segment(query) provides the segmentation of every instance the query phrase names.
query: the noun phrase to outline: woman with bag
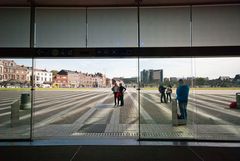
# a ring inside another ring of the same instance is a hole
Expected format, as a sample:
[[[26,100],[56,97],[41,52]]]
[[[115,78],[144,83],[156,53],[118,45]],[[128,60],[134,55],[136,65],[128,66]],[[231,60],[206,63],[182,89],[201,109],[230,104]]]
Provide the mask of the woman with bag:
[[[170,100],[170,102],[171,104],[171,100],[172,88],[170,84],[167,88],[166,92],[167,98],[167,103],[168,101],[168,96]]]
[[[114,101],[116,107],[116,103],[119,102],[119,88],[116,82],[112,88],[112,89],[114,96]]]

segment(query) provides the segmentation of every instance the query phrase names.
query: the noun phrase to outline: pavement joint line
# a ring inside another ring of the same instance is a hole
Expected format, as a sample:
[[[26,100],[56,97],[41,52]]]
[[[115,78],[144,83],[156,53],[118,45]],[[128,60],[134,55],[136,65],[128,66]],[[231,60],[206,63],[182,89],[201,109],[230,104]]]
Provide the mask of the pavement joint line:
[[[45,113],[50,112],[49,109],[45,109],[45,108],[36,112],[34,111],[34,115],[42,114]],[[6,124],[10,124],[10,120],[8,121],[6,121],[0,124],[0,128],[2,126],[8,125]],[[50,107],[54,107],[56,108],[51,108],[51,111],[54,111],[56,109],[60,109],[56,107],[60,106],[59,105],[55,103],[56,104]],[[68,103],[73,101],[71,100],[69,101],[65,102],[64,101],[64,106],[60,108],[64,108],[66,105],[66,107],[70,105]],[[30,115],[24,115],[26,116],[22,116],[21,115],[20,120],[22,119],[26,119],[30,118]],[[40,108],[38,107],[36,108],[35,104],[33,107],[33,110],[37,110],[35,109]],[[87,96],[91,95],[95,95],[91,93],[88,95]],[[42,103],[40,107],[44,106],[45,106],[45,103],[43,106]],[[6,114],[5,115],[11,114],[10,113],[10,112]],[[49,102],[47,102],[46,105],[49,104]],[[79,100],[80,103],[82,100]],[[60,103],[63,101],[59,101]],[[85,94],[84,97],[86,96]],[[77,102],[73,103],[74,104]],[[51,102],[53,102],[52,100]]]
[[[18,100],[16,99],[13,100],[6,103],[2,103],[1,101],[0,107],[8,106],[12,104],[13,101]]]
[[[0,113],[0,117],[3,116],[11,114],[11,112],[3,112],[5,113]],[[1,124],[2,124],[2,123],[1,122]]]
[[[64,100],[62,99],[66,100],[66,98],[62,98],[58,100],[57,98],[58,101],[55,100],[57,99],[52,100],[51,98],[51,100],[46,102],[46,99],[45,102],[47,103],[38,104],[40,105],[35,105],[36,102],[34,102],[34,108],[37,108],[48,105],[51,101],[51,104],[53,101],[56,105],[56,103],[60,103]],[[88,93],[90,94],[84,95],[82,96],[87,99],[88,96],[92,96],[96,94]],[[65,101],[68,102],[72,102],[72,99],[68,100],[70,101]],[[72,98],[76,99],[80,99],[78,98],[72,97]]]
[[[210,115],[204,112],[198,111],[197,112],[197,113],[195,112],[197,111],[193,108],[195,107],[189,106],[192,107],[187,109],[192,112],[199,115],[203,115],[202,116],[207,118],[211,118],[219,122],[219,124],[222,123],[227,125],[232,124],[230,122],[222,120],[221,118],[216,117],[212,115]],[[231,129],[233,133],[235,131]],[[153,97],[158,97],[154,95]],[[169,111],[171,112],[170,109]],[[150,102],[150,99],[149,100]]]
[[[203,107],[208,109],[213,110],[217,112],[224,113],[222,114],[227,114],[237,117],[239,117],[239,113],[238,113],[234,111],[231,111],[225,110],[223,107],[222,110],[214,108],[215,107],[217,106],[213,106],[216,104],[210,103],[208,101],[208,106],[204,105],[200,105]],[[195,107],[197,106],[197,102],[204,103],[205,105],[205,101],[201,101],[197,100],[195,103],[196,106]],[[188,100],[194,101],[192,100],[196,100],[191,98]]]
[[[151,121],[155,122],[153,118],[143,109],[141,105],[140,104],[141,114],[145,120],[153,120]],[[137,103],[136,99],[134,99],[130,92],[127,91],[127,92],[129,95],[129,96],[132,100],[134,104],[134,107],[138,108],[136,109],[139,110],[138,107],[139,109],[138,105],[138,101]]]
[[[85,95],[85,93],[78,94],[80,93],[76,94],[72,95],[74,94],[69,94],[69,96],[67,96],[63,95],[55,97],[56,99],[54,101],[58,100],[62,101],[60,100],[65,99],[74,98],[76,96],[82,96],[89,95],[93,95],[93,93],[91,93],[87,94],[87,91]],[[46,100],[52,101],[52,98],[47,97],[41,100],[34,100],[34,103],[39,104],[39,103],[42,104],[41,102],[46,102]],[[35,97],[39,97],[37,96],[35,95]]]
[[[85,103],[86,102],[81,102],[84,100],[81,100],[77,101],[82,103],[80,104],[76,104],[76,102],[74,102],[75,105],[69,108],[54,115],[53,116],[41,121],[42,122],[39,122],[33,126],[36,128],[43,126],[50,123],[51,122],[52,122],[57,118],[63,115],[69,111],[70,111],[76,108],[77,107],[78,107]],[[97,95],[95,96],[90,98],[93,99],[99,97],[99,95]],[[84,101],[90,101],[88,100],[90,99],[86,100]],[[88,106],[90,106],[89,104]],[[68,105],[69,107],[69,104]]]
[[[0,112],[2,110],[10,109],[12,107],[10,106],[6,106],[8,107],[0,108]]]
[[[77,102],[78,103],[79,103],[83,100],[79,99],[78,101],[74,102],[71,100],[68,101],[61,104],[61,107],[59,108],[59,104],[54,104],[56,105],[51,106],[51,110],[45,108],[34,112],[35,118],[38,114],[39,115],[53,111],[59,109],[62,109],[69,106],[74,105],[75,108]],[[70,102],[72,103],[69,103]]]
[[[219,121],[219,123],[228,124],[226,125],[231,124],[230,122],[222,120],[221,118],[216,117],[212,115],[210,115],[204,112],[198,110],[197,112],[196,109],[195,110],[194,106],[192,106],[189,102],[189,107],[186,109],[194,113],[202,116],[207,118],[211,118],[217,121]],[[158,96],[154,96],[152,97],[156,97]],[[172,111],[170,110],[169,110],[170,112]],[[212,109],[211,107],[210,109]]]
[[[170,113],[171,115],[172,111],[171,110],[164,106],[160,104],[158,104],[152,100],[148,98],[142,94],[141,97],[145,97],[143,98],[145,99],[157,106],[162,110],[163,110],[167,113],[169,114],[169,117],[171,117]],[[161,97],[157,98],[160,99],[160,98]],[[153,96],[156,97],[158,96]],[[154,100],[156,100],[155,98]]]
[[[221,132],[223,136],[218,136],[221,137],[225,137],[225,135],[233,135],[233,137],[239,137],[235,135],[239,134],[239,131],[240,127],[235,125],[234,127],[230,125],[232,125],[233,124],[223,125],[201,125],[197,124],[199,125],[195,125],[198,126],[197,130],[205,129],[206,133],[200,133],[203,135],[208,135],[208,134],[212,135],[217,133],[218,131],[220,134]],[[154,129],[154,126],[148,126],[148,129],[153,130],[156,130],[156,128]],[[54,129],[52,129],[52,133],[53,132],[57,134],[60,131],[54,131]],[[62,130],[67,131],[67,128],[64,128],[64,125]],[[213,130],[212,133],[208,130]],[[208,137],[206,136],[199,136],[202,137]],[[233,129],[234,133],[231,132]],[[215,137],[213,136],[207,136],[210,137]],[[203,126],[204,128],[200,127]],[[159,124],[156,125],[159,126]],[[56,129],[58,129],[57,126]],[[238,127],[239,129],[236,128]],[[121,128],[116,128],[119,129]],[[187,130],[186,128],[185,130]],[[15,131],[14,129],[13,131]],[[216,133],[216,129],[217,131]],[[216,128],[217,127],[219,128]]]
[[[222,105],[227,106],[228,104],[226,99],[226,101],[223,101],[218,99],[216,99],[220,97],[213,95],[210,96],[206,95],[198,95],[191,98],[197,98],[198,97],[209,100],[209,101],[213,101],[218,103],[220,103],[220,105]],[[215,98],[214,101],[213,99],[209,99],[209,97]],[[228,101],[232,101],[233,100],[228,100]]]
[[[73,133],[77,131],[82,127],[84,126],[84,122],[91,116],[93,112],[96,112],[94,111],[98,109],[95,107],[93,107],[88,111],[81,117],[73,123],[73,127],[71,133]],[[108,95],[103,98],[99,103],[98,101],[98,105],[100,103],[102,103],[106,100],[107,100],[111,93],[108,94]],[[94,102],[90,105],[94,105],[97,103],[95,102]]]
[[[113,112],[112,116],[110,120],[110,124],[119,124],[120,110],[120,108],[115,108]]]

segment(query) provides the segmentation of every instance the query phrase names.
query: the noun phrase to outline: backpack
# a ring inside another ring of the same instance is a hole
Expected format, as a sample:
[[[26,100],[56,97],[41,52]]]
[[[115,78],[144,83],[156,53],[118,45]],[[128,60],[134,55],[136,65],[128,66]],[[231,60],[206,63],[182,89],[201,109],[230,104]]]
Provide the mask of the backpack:
[[[231,102],[229,106],[231,108],[237,108],[237,102],[233,101],[235,102]]]

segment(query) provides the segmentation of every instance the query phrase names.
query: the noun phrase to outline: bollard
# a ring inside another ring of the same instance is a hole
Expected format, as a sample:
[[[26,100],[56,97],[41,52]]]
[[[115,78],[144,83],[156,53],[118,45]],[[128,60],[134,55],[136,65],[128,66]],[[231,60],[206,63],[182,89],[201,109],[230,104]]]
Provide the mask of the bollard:
[[[177,126],[178,124],[177,110],[177,100],[176,99],[172,99],[172,124],[173,126]]]
[[[240,108],[240,92],[236,93],[236,96],[237,108]]]
[[[31,109],[30,98],[30,94],[28,93],[22,93],[21,96],[21,102],[20,109],[22,110]]]
[[[19,100],[14,101],[11,105],[11,127],[17,126],[17,125],[19,121],[19,109],[20,105],[19,104]]]
[[[172,99],[172,125],[175,126],[182,125],[186,125],[187,121],[186,119],[179,119],[178,117],[177,100],[176,99]]]

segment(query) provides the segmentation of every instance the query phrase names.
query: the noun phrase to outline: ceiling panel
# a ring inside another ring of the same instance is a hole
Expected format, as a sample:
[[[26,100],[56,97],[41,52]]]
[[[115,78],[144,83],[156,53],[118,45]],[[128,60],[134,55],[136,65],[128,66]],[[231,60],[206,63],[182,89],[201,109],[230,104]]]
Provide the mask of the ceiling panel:
[[[133,5],[135,4],[135,0],[50,0],[36,0],[36,4],[39,5],[62,5],[75,6],[73,5],[80,6],[103,6],[108,5],[106,6],[113,5]]]
[[[0,0],[0,5],[3,6],[26,6],[30,4],[29,1],[30,0]]]
[[[144,5],[171,5],[188,4],[206,4],[223,3],[235,3],[240,2],[240,0],[143,0],[142,3]]]
[[[137,0],[33,0],[37,6],[133,6],[137,5]],[[142,0],[141,4],[144,5],[174,5],[201,4],[205,4],[224,3],[240,3],[240,0]],[[25,6],[29,5],[31,0],[0,0],[0,5],[3,6]]]

